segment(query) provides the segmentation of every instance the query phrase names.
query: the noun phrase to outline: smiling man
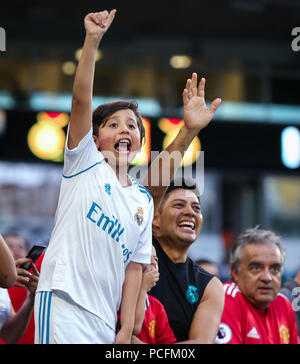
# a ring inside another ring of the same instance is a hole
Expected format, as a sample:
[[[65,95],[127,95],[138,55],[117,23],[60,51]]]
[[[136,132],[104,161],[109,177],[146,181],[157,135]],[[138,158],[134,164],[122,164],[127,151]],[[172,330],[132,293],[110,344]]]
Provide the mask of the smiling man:
[[[255,228],[245,230],[238,238],[231,255],[231,272],[233,281],[224,284],[225,294],[225,306],[216,342],[220,343],[241,344],[298,344],[298,337],[295,314],[289,301],[279,293],[285,256],[284,248],[279,237],[270,231]]]
[[[183,180],[176,180],[168,189],[159,209],[155,214],[153,221],[153,234],[155,239],[154,244],[156,248],[159,263],[160,279],[149,293],[162,302],[166,310],[171,327],[178,342],[197,344],[214,342],[218,329],[224,305],[224,292],[221,282],[215,277],[201,268],[188,258],[188,250],[191,244],[196,240],[200,233],[203,220],[200,203],[196,188]]]

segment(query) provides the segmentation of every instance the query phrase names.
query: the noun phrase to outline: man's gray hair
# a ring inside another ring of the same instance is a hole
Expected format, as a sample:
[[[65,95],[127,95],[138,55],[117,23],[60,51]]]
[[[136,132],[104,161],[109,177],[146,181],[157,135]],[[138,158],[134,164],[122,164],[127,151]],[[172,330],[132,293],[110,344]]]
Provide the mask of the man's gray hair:
[[[230,261],[231,268],[238,270],[242,255],[243,250],[248,244],[259,243],[273,244],[273,245],[277,246],[281,253],[284,264],[285,258],[285,248],[281,241],[281,238],[272,231],[259,229],[258,227],[247,229],[241,233],[238,237],[236,242],[231,252]]]

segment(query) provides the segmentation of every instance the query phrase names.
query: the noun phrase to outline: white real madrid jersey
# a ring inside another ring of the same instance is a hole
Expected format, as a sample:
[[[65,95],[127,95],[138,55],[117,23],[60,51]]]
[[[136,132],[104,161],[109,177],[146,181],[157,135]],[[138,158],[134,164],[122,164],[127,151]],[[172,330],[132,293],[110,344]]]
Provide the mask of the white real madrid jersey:
[[[74,302],[102,319],[115,330],[117,311],[120,305],[126,265],[131,261],[139,263],[150,264],[152,239],[153,200],[147,189],[134,181],[130,187],[122,188],[114,172],[97,149],[93,140],[92,128],[75,149],[69,150],[66,143],[64,168],[59,199],[55,220],[55,226],[42,265],[38,291],[46,291],[59,290],[66,292]]]

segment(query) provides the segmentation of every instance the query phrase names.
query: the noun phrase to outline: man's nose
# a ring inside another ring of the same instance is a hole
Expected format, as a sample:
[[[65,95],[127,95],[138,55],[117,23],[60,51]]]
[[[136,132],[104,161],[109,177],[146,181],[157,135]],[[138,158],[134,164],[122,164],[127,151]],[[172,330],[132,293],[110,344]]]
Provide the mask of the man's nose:
[[[264,269],[262,273],[261,280],[267,282],[271,282],[272,280],[272,275],[269,269],[267,268],[265,269]]]
[[[183,213],[189,215],[195,215],[195,212],[192,206],[188,204],[186,204],[183,210]]]

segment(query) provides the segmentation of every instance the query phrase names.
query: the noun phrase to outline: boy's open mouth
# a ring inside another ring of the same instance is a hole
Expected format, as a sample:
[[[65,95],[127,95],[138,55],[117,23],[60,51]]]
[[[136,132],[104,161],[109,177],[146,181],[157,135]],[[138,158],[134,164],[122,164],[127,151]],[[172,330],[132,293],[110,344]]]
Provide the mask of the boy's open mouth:
[[[115,150],[119,153],[129,153],[131,150],[131,141],[128,139],[120,139],[114,146]]]

